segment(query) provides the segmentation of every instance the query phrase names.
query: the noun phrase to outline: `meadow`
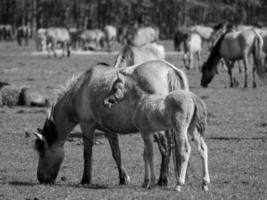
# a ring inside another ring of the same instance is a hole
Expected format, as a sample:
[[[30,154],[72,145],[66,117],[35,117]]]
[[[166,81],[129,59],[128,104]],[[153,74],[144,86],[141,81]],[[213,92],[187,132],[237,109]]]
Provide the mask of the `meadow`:
[[[258,88],[252,89],[251,71],[249,75],[249,88],[243,89],[244,74],[238,72],[237,66],[234,73],[241,86],[234,88],[229,88],[229,79],[227,73],[222,70],[211,83],[208,88],[201,88],[200,83],[201,73],[197,70],[186,71],[189,81],[190,89],[198,95],[206,102],[208,111],[208,127],[206,131],[206,140],[209,150],[209,165],[211,180],[210,191],[204,193],[201,189],[201,163],[194,144],[192,144],[192,150],[186,183],[180,194],[174,191],[175,180],[172,162],[170,166],[169,187],[157,187],[147,190],[141,188],[144,166],[142,155],[143,143],[139,134],[132,134],[119,136],[123,162],[131,178],[131,182],[124,186],[118,185],[118,173],[107,139],[101,135],[97,137],[97,141],[93,151],[93,172],[92,185],[80,185],[83,167],[82,149],[83,145],[79,133],[79,127],[76,127],[65,144],[65,158],[57,178],[55,185],[45,185],[39,184],[36,175],[38,156],[33,147],[35,136],[25,133],[42,126],[45,120],[47,108],[11,107],[0,107],[0,200],[45,199],[98,199],[109,200],[156,199],[161,200],[165,199],[194,200],[263,200],[267,199],[267,89],[258,81]],[[14,85],[31,87],[38,90],[53,102],[56,98],[56,90],[75,74],[84,71],[97,62],[106,62],[112,65],[115,60],[115,54],[103,54],[73,55],[69,58],[49,58],[45,55],[39,55],[31,54],[35,49],[33,40],[28,47],[18,47],[15,42],[0,42],[0,81],[4,81]],[[166,60],[183,69],[182,55],[176,53],[167,53]],[[156,171],[159,175],[160,154],[155,143],[156,159]],[[167,51],[172,51],[172,41],[161,41]],[[207,58],[209,52],[203,52],[203,60]]]

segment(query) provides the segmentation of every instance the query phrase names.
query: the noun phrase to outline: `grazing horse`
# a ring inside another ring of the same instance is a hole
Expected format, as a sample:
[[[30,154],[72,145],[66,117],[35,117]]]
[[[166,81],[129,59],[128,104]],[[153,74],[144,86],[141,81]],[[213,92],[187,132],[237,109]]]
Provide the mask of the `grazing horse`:
[[[195,33],[188,33],[190,34],[186,34],[186,37],[183,42],[184,46],[184,52],[183,59],[185,66],[187,69],[191,69],[194,68],[194,55],[198,56],[197,57],[198,63],[198,67],[200,71],[201,54],[202,46],[202,40],[199,34]]]
[[[124,45],[120,50],[115,63],[114,67],[126,67],[134,65],[139,64],[146,61],[160,59],[165,59],[165,51],[163,46],[155,43],[150,43],[141,47],[137,47],[129,45]]]
[[[47,29],[45,33],[47,44],[47,48],[49,56],[50,56],[50,52],[52,51],[55,57],[57,56],[55,50],[58,43],[62,44],[63,56],[64,57],[65,48],[67,52],[67,56],[69,57],[71,52],[70,51],[70,44],[71,40],[69,31],[65,28],[61,28],[51,27]]]
[[[88,44],[90,49],[91,47],[94,50],[100,47],[102,50],[104,47],[105,35],[103,31],[99,29],[91,29],[89,30],[85,30],[81,32],[79,38],[80,36],[80,42],[81,40],[83,50],[85,50],[87,46]]]
[[[227,66],[230,80],[230,88],[238,85],[237,81],[233,78],[232,73],[232,69],[234,65],[234,61],[243,59],[245,72],[244,87],[247,87],[248,65],[248,57],[251,53],[253,55],[254,63],[256,67],[253,67],[253,87],[256,87],[255,74],[256,70],[261,80],[265,81],[266,77],[265,78],[264,68],[262,64],[261,53],[262,52],[263,40],[257,31],[253,29],[247,29],[243,31],[231,32],[225,32],[218,41],[212,50],[207,60],[203,65],[202,70],[202,74],[201,85],[206,88],[213,78],[217,71],[217,65],[221,58],[223,58]]]
[[[31,28],[29,26],[23,25],[21,27],[20,25],[17,29],[17,37],[18,45],[21,46],[22,44],[22,39],[26,40],[25,41],[25,44],[27,47],[28,43],[28,39],[30,38],[31,34]]]
[[[118,77],[113,82],[110,93],[103,102],[106,107],[111,108],[120,102],[127,99],[132,101],[134,108],[132,119],[134,125],[140,132],[144,142],[144,157],[145,169],[143,187],[149,188],[155,184],[155,178],[153,156],[153,133],[157,131],[172,130],[174,135],[175,151],[175,171],[177,175],[177,183],[176,190],[181,192],[181,186],[184,185],[187,167],[191,150],[188,138],[188,135],[191,135],[197,143],[198,149],[202,159],[203,167],[203,189],[208,191],[208,184],[210,181],[208,169],[208,161],[207,146],[204,141],[203,137],[206,126],[207,113],[205,103],[198,97],[189,91],[181,90],[176,90],[166,94],[148,94],[144,91],[142,82],[131,78],[133,74],[131,67],[118,71]]]
[[[115,133],[134,133],[138,131],[132,122],[133,110],[132,99],[126,99],[117,104],[111,109],[106,109],[102,103],[109,93],[111,85],[116,77],[117,69],[100,63],[93,66],[72,81],[61,94],[56,102],[51,108],[42,129],[35,133],[36,137],[35,146],[39,154],[39,159],[37,173],[37,177],[40,183],[54,183],[64,156],[63,146],[70,131],[78,124],[80,124],[84,142],[84,166],[83,177],[81,183],[86,184],[91,184],[92,154],[92,149],[94,142],[94,135],[95,129],[99,129],[105,132],[111,147],[112,153],[117,165],[119,173],[120,184],[125,184],[130,180],[122,163],[118,140],[118,135]],[[188,83],[187,78],[184,72],[163,60],[144,62],[133,69],[132,67],[134,79],[138,79],[144,84],[143,88],[145,93],[152,94],[166,94],[173,90],[181,89],[188,90]],[[168,167],[164,164],[169,162],[169,158],[162,154],[161,174],[158,183],[161,185],[167,185]]]
[[[109,52],[111,50],[111,46],[114,41],[116,40],[117,36],[117,30],[114,26],[108,25],[107,24],[104,28],[105,38],[107,44],[107,48]]]

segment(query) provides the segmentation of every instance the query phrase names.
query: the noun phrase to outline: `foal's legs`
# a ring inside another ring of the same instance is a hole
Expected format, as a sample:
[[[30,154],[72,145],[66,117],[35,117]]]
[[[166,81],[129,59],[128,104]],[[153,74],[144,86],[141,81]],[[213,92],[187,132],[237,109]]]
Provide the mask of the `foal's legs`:
[[[208,190],[208,185],[210,182],[210,180],[208,168],[208,148],[205,142],[203,137],[195,130],[193,135],[194,141],[195,141],[198,148],[198,151],[201,157],[203,168],[203,190],[206,191]]]
[[[94,142],[94,134],[95,136],[94,127],[89,124],[93,124],[94,123],[83,122],[85,123],[81,123],[80,126],[82,131],[84,144],[84,154],[83,152],[84,160],[84,167],[83,176],[81,182],[83,184],[90,184],[91,182],[92,163],[92,149]]]
[[[142,187],[147,188],[147,189],[154,185],[155,185],[156,181],[154,169],[154,163],[153,144],[153,133],[147,132],[141,132],[141,135],[143,139],[144,143],[144,153],[143,155],[145,167],[144,181]],[[150,178],[149,175],[149,170],[150,172]]]
[[[122,164],[121,158],[121,154],[119,146],[118,134],[116,133],[106,133],[106,137],[107,137],[112,151],[112,155],[117,165],[119,173],[119,184],[126,184],[130,182],[130,177],[128,176],[124,167]]]
[[[179,161],[180,161],[176,166],[179,166],[179,163],[180,163],[180,168],[175,170],[179,170],[178,173],[178,177],[176,189],[177,191],[181,191],[181,186],[185,184],[186,171],[187,169],[189,158],[191,151],[191,147],[188,140],[187,133],[187,125],[180,124],[179,126],[177,123],[175,130],[174,136],[175,140],[176,158],[176,162]]]

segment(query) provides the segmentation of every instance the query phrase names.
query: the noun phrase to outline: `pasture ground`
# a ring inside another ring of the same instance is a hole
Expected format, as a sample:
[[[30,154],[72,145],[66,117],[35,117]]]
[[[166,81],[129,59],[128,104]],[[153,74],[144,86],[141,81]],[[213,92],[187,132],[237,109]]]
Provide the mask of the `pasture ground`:
[[[216,76],[208,89],[200,88],[200,72],[193,70],[187,72],[191,89],[206,102],[208,110],[208,128],[206,132],[206,139],[209,149],[209,166],[211,179],[210,192],[201,192],[201,163],[194,144],[192,144],[192,151],[187,181],[180,194],[172,190],[175,183],[172,163],[170,167],[169,186],[165,188],[156,187],[147,191],[141,188],[143,176],[143,163],[142,154],[143,144],[139,134],[134,134],[120,136],[120,144],[124,163],[131,178],[131,183],[126,186],[119,186],[117,170],[111,154],[110,148],[106,139],[102,137],[98,138],[98,143],[94,146],[92,186],[83,186],[79,184],[82,174],[83,163],[82,154],[82,142],[80,137],[72,137],[65,143],[65,159],[63,163],[55,185],[40,185],[37,180],[36,173],[38,155],[33,149],[33,142],[35,138],[31,135],[25,135],[25,131],[42,127],[46,116],[46,108],[0,107],[0,199],[20,200],[25,199],[100,199],[106,200],[113,199],[147,199],[212,200],[218,199],[223,200],[229,199],[236,200],[267,200],[267,89],[260,84],[257,89],[252,89],[251,73],[249,77],[249,88],[243,89],[243,75],[236,70],[234,74],[240,82],[240,86],[234,89],[226,87],[229,85],[227,73],[223,72]],[[31,56],[28,52],[34,51],[34,42],[27,47],[18,47],[14,41],[9,43],[0,43],[0,81],[6,81],[12,84],[23,86],[29,86],[37,89],[53,101],[56,96],[54,91],[75,73],[83,71],[98,61],[105,62],[112,64],[115,59],[115,55],[74,55],[70,58],[56,59],[43,56]],[[168,55],[167,60],[179,67],[183,67],[181,56],[175,55]],[[156,158],[156,171],[159,175],[159,168],[160,158],[158,150],[155,144]],[[167,50],[172,50],[172,41],[165,41],[164,44]],[[209,53],[204,53],[205,59]],[[74,131],[80,131],[77,127]]]

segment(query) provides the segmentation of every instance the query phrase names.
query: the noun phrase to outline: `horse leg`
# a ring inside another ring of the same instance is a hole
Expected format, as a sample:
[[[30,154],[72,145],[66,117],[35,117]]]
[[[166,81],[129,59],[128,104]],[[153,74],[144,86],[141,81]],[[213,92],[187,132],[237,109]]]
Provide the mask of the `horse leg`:
[[[92,149],[94,142],[94,137],[95,133],[94,131],[94,127],[90,125],[92,123],[85,122],[83,123],[80,124],[80,125],[82,132],[84,144],[84,150],[83,154],[84,158],[84,167],[83,176],[81,182],[81,184],[89,184],[91,183],[92,165]]]
[[[154,185],[155,185],[156,181],[154,170],[154,165],[153,145],[153,134],[148,132],[141,132],[141,135],[143,139],[144,143],[144,153],[143,155],[145,166],[144,183],[143,181],[142,187],[149,189],[150,188]],[[149,175],[149,170],[150,172],[150,178]]]
[[[188,54],[186,53],[184,53],[183,59],[185,67],[185,68],[189,70],[190,69],[188,65],[187,64]]]
[[[106,133],[106,136],[109,142],[111,148],[112,154],[113,157],[117,165],[118,170],[119,174],[119,184],[126,184],[130,182],[130,177],[128,176],[124,167],[122,164],[121,158],[121,154],[119,145],[118,134],[116,133]]]
[[[247,82],[248,76],[248,56],[247,55],[249,54],[245,54],[243,61],[244,61],[244,76],[245,74],[244,83],[244,88],[247,88],[248,86]]]
[[[187,131],[185,125],[184,127],[182,126],[176,125],[177,128],[176,129],[174,134],[175,142],[175,146],[176,162],[178,161],[180,162],[176,164],[176,166],[180,166],[179,169],[176,168],[178,176],[177,184],[175,190],[177,191],[181,191],[181,186],[185,184],[186,171],[187,171],[188,164],[189,158],[191,151],[191,147],[188,140],[187,135]]]
[[[67,42],[66,46],[67,48],[67,57],[70,57],[71,52],[70,51],[70,42]]]
[[[55,49],[56,49],[57,42],[53,41],[52,44],[51,48],[55,58],[57,57]]]
[[[193,54],[191,51],[189,54],[189,69],[191,69],[195,68],[194,64],[193,60],[194,62],[193,58]]]
[[[194,142],[195,140],[198,150],[198,151],[201,157],[203,168],[203,189],[204,191],[208,191],[208,185],[210,182],[210,180],[208,168],[208,148],[205,142],[203,137],[195,130],[193,134]]]
[[[155,133],[155,138],[158,144],[159,150],[161,154],[161,159],[162,157],[161,163],[160,174],[159,179],[157,184],[161,186],[167,186],[168,182],[168,170],[171,152],[170,144],[171,142],[171,136],[169,131],[165,131],[167,132],[159,132]]]
[[[197,55],[198,65],[198,70],[201,71],[201,51],[197,51]]]
[[[234,87],[234,81],[232,75],[232,69],[234,65],[234,62],[226,61],[224,62],[226,63],[228,70],[228,72],[230,80],[230,87]]]

